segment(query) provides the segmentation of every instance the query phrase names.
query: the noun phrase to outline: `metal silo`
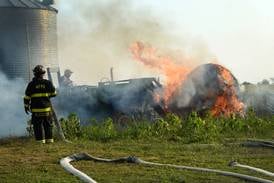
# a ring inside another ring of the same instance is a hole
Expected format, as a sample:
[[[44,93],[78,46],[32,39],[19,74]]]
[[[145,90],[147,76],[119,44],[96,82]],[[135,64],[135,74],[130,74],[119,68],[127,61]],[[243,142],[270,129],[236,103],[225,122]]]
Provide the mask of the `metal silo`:
[[[58,67],[57,54],[57,10],[50,6],[49,0],[45,0],[41,2],[37,0],[0,0],[0,63],[1,71],[5,73],[10,78],[20,77],[28,81],[32,78],[32,69],[35,65],[40,64],[46,67]]]

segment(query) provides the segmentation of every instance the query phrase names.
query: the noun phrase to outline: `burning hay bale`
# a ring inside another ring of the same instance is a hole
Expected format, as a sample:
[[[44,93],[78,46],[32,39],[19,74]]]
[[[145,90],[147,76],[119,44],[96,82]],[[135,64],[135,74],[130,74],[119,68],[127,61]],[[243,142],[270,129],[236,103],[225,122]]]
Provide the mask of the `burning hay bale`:
[[[192,111],[202,112],[208,110],[215,116],[223,115],[228,116],[235,113],[243,114],[244,105],[239,99],[238,95],[239,91],[239,86],[236,79],[228,69],[216,64],[208,64],[202,65],[194,69],[195,65],[194,63],[198,63],[196,59],[186,54],[177,60],[169,55],[162,54],[155,48],[151,47],[151,46],[141,42],[136,42],[130,47],[133,57],[136,61],[140,62],[150,69],[160,72],[165,77],[165,81],[161,98],[164,104],[163,111],[167,111],[174,112],[180,115],[185,115]]]
[[[239,85],[237,80],[228,69],[216,64],[206,64],[200,66],[195,69],[190,73],[181,85],[175,92],[167,105],[169,110],[176,113],[180,115],[184,115],[192,111],[202,112],[206,111],[210,111],[213,116],[221,116],[219,115],[229,116],[233,114],[242,114],[244,109],[244,105],[239,99]]]

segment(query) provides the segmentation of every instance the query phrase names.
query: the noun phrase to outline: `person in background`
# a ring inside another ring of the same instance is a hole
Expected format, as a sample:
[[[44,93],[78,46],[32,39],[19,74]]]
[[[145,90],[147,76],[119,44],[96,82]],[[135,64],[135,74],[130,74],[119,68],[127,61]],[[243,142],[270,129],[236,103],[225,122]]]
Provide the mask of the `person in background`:
[[[71,87],[73,86],[73,82],[70,78],[73,72],[71,70],[67,69],[64,71],[64,75],[60,78],[60,86],[63,87]]]
[[[53,131],[52,133],[53,123],[51,113],[53,109],[51,103],[50,98],[56,96],[56,91],[51,81],[47,80],[43,78],[46,72],[46,71],[42,65],[37,65],[33,70],[34,77],[32,81],[28,83],[25,93],[24,102],[24,106],[26,114],[32,113],[32,117],[31,121],[33,125],[35,138],[37,142],[44,143],[54,143],[53,136]]]

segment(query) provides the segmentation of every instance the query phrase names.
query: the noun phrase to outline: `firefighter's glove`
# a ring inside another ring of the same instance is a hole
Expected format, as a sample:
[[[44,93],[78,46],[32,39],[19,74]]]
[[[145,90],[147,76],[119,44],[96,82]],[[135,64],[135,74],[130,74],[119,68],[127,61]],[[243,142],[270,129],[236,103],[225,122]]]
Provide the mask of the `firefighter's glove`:
[[[30,108],[27,106],[25,106],[25,113],[28,114],[30,113]]]

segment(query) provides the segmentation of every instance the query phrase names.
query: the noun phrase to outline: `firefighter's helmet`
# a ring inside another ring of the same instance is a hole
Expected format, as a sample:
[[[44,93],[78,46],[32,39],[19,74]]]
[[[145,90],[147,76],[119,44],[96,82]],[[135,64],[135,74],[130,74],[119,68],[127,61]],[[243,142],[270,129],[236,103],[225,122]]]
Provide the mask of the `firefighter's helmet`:
[[[38,65],[34,67],[33,72],[35,76],[40,76],[46,73],[46,71],[42,65]]]

